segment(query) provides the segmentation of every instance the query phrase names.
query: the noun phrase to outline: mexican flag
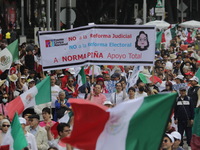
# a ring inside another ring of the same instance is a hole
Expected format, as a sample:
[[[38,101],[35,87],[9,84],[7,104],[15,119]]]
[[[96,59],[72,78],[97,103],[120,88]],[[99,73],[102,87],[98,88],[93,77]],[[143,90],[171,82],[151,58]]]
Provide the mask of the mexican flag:
[[[156,35],[156,48],[158,49],[162,48],[161,47],[160,43],[161,45],[162,36],[163,32],[161,31],[159,32],[157,32]]]
[[[192,150],[199,150],[200,148],[200,108],[195,108],[195,115],[194,122],[192,130],[192,134],[191,145]]]
[[[15,40],[14,42],[10,44],[5,48],[1,51],[0,52],[0,62],[1,60],[0,67],[0,74],[4,72],[7,69],[9,69],[12,63],[13,62],[14,62],[19,59],[18,56],[19,56],[18,52],[19,54],[18,49],[18,40]]]
[[[11,125],[11,126],[4,137],[3,142],[2,140],[2,145],[4,145],[4,147],[9,146],[9,149],[7,150],[11,149],[10,150],[12,149],[17,150],[21,150],[26,147],[28,146],[26,145],[28,145],[25,137],[24,132],[19,121],[18,115],[16,113],[12,122]]]
[[[170,46],[170,42],[176,35],[176,25],[175,27],[167,29],[168,30],[164,31],[164,35],[165,43],[167,44],[165,44],[167,47]]]
[[[80,87],[84,84],[86,83],[86,77],[84,69],[84,67],[81,67],[81,69],[78,74],[78,80],[77,81],[78,87]]]
[[[196,78],[197,76],[200,82],[200,67],[195,74]]]
[[[151,75],[140,73],[139,73],[139,77],[142,82],[146,84],[147,83],[151,83],[150,77],[153,75]]]
[[[134,100],[128,101],[121,103],[113,108],[109,109],[103,106],[93,103],[89,101],[78,99],[69,99],[69,103],[71,103],[72,108],[74,112],[74,124],[73,129],[69,137],[65,137],[62,141],[80,149],[91,150],[158,150],[164,134],[171,112],[171,110],[175,102],[178,93],[169,93],[167,94],[160,94],[154,95],[147,97],[142,97]]]
[[[36,105],[47,103],[51,101],[51,89],[50,82],[50,78],[49,76],[47,77],[35,86],[25,92],[19,96],[15,98],[15,99],[8,103],[7,110],[9,110],[8,113],[9,118],[12,120],[12,117],[13,119],[15,113],[21,114],[26,108],[32,107]]]

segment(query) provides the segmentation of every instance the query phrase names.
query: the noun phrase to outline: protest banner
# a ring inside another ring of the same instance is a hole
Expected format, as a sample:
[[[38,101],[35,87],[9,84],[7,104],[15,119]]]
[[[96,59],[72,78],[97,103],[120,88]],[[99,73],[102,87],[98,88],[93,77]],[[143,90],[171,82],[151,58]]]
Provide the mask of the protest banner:
[[[142,25],[138,26],[122,25],[92,25],[68,30],[64,31],[45,31],[39,32],[39,41],[41,50],[43,70],[45,71],[47,70],[64,69],[70,67],[86,65],[86,64],[91,65],[143,65],[149,66],[153,65],[154,58],[155,52],[155,43],[156,39],[155,35],[156,31],[154,26],[146,26]]]

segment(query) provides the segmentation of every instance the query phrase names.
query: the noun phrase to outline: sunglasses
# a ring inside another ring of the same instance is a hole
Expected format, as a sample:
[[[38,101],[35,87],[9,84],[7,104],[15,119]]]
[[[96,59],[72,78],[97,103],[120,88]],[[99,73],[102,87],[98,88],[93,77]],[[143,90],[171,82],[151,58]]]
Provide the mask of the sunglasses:
[[[10,125],[2,125],[2,127],[10,127]]]
[[[75,82],[73,80],[69,80],[68,82]]]
[[[9,97],[2,97],[7,99]]]

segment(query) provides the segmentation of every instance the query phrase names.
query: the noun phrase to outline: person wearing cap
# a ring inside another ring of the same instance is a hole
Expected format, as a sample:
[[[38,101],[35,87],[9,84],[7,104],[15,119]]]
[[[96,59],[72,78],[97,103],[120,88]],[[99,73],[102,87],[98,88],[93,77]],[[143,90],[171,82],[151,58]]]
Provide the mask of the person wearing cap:
[[[96,82],[96,84],[100,84],[102,87],[102,93],[108,93],[108,89],[107,91],[106,87],[104,83],[104,79],[101,77],[97,77]]]
[[[28,84],[28,87],[29,89],[35,86],[35,80],[33,79],[29,79],[27,80]]]
[[[30,80],[28,79],[32,79],[36,82],[34,83],[37,84],[41,81],[40,80],[37,76],[37,74],[35,70],[30,70],[29,73],[29,75],[27,79]]]
[[[175,84],[173,86],[173,90],[178,91],[180,87],[187,86],[187,83],[184,83],[184,76],[183,75],[179,75],[175,77]]]
[[[179,146],[181,142],[181,134],[179,132],[175,131],[174,131],[170,134],[172,135],[174,139],[173,150],[185,150]]]
[[[187,97],[186,87],[182,87],[179,89],[180,95],[181,96],[177,97],[176,104],[174,110],[174,123],[177,124],[178,128],[178,131],[181,135],[183,140],[183,136],[184,132],[186,133],[187,141],[188,146],[190,146],[190,143],[192,135],[192,126],[188,126],[188,123],[193,124],[194,116],[194,110],[193,101],[188,95]],[[180,146],[183,146],[183,141],[182,139]]]
[[[65,69],[65,75],[64,76],[61,80],[61,89],[64,89],[66,86],[68,79],[69,75],[70,76],[74,77],[72,76],[76,73],[75,72],[74,68],[69,68]]]
[[[47,133],[45,129],[39,126],[39,119],[40,119],[39,115],[35,114],[33,114],[28,117],[29,119],[30,125],[28,126],[26,126],[26,130],[35,136],[36,141],[38,150],[43,150],[48,149],[49,145],[48,144]]]
[[[112,108],[113,106],[113,105],[110,101],[106,101],[102,104],[105,106],[109,108]]]
[[[78,88],[76,84],[75,83],[74,84],[75,80],[73,76],[69,76],[67,80],[67,82],[66,86],[63,90],[65,91],[66,95],[66,99],[72,98],[76,98],[78,95]]]
[[[19,117],[19,121],[24,132],[26,140],[27,140],[28,145],[27,149],[28,148],[32,150],[38,150],[36,142],[35,136],[27,131],[26,132],[25,126],[26,128],[26,119],[25,119],[21,117]]]
[[[104,101],[106,101],[106,97],[102,92],[101,94],[102,86],[99,84],[95,84],[94,87],[93,92],[92,89],[89,95],[88,94],[87,100],[88,100],[95,103],[102,105],[103,105]]]
[[[191,86],[188,90],[188,96],[190,96],[193,102],[194,106],[195,107],[193,108],[198,107],[200,106],[200,87],[198,83],[199,83],[199,78],[195,76],[193,76],[190,80]]]
[[[174,150],[172,148],[174,143],[174,139],[172,135],[170,134],[165,133],[162,143],[160,150]]]
[[[20,72],[19,76],[19,80],[18,78],[19,83],[22,88],[23,93],[24,92],[28,90],[28,86],[26,82],[27,81],[25,76],[23,74],[22,77]]]
[[[18,70],[19,71],[22,64],[20,61],[21,60],[16,60],[18,61],[15,61],[14,65],[9,69],[9,73],[7,74],[11,75],[14,74],[18,74]]]
[[[116,105],[124,101],[128,96],[126,92],[126,89],[123,89],[123,85],[119,82],[115,84],[116,92],[113,92],[110,97],[110,101],[115,105]]]
[[[0,131],[0,145],[1,145],[6,134],[10,126],[10,121],[7,119],[3,119],[0,123],[1,130]]]

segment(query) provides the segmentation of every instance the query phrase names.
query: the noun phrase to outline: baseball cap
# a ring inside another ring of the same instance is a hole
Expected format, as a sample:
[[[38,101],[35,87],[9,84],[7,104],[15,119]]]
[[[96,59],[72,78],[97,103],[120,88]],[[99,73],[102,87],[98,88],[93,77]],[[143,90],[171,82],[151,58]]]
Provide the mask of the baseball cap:
[[[35,82],[34,79],[28,79],[28,83],[33,82]]]
[[[179,79],[183,80],[184,76],[182,75],[177,75],[179,76],[175,77],[175,79]]]
[[[170,134],[176,139],[181,140],[181,134],[178,132],[176,131],[174,131]]]
[[[15,64],[20,64],[21,65],[23,64],[19,61],[21,60],[17,60],[16,62],[15,60]]]
[[[106,101],[102,104],[105,105],[113,105],[110,101]]]
[[[26,124],[26,120],[24,118],[20,117],[19,116],[19,120],[20,124]]]
[[[165,133],[166,136],[170,139],[173,144],[174,142],[174,138],[171,134]]]
[[[70,74],[75,74],[75,72],[74,68],[69,68],[64,71],[68,71]]]
[[[186,73],[185,74],[185,75],[189,75],[194,76],[194,73],[192,72],[188,72]]]
[[[195,76],[194,76],[189,80],[199,82],[199,78]]]

